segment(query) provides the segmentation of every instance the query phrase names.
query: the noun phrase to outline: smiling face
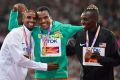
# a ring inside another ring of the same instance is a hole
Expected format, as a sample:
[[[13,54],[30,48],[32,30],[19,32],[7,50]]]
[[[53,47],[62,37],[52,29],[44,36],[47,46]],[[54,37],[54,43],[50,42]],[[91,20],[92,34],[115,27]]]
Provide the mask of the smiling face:
[[[50,23],[51,17],[47,10],[42,10],[44,11],[39,11],[37,12],[38,20],[39,25],[44,29],[48,29],[50,27]]]
[[[23,24],[30,30],[32,30],[34,27],[36,23],[36,13],[33,11],[32,10],[25,12],[23,15]]]
[[[88,30],[93,28],[96,27],[97,21],[97,16],[93,15],[93,12],[89,11],[85,11],[87,12],[83,12],[81,16],[81,23],[84,27],[85,25],[85,30]]]

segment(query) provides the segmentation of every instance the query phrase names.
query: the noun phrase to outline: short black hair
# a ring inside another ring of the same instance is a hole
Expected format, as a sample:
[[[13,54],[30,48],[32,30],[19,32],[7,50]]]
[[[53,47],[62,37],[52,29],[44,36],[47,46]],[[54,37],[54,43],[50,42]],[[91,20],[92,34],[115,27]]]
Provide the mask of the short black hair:
[[[97,17],[99,16],[99,12],[98,7],[93,4],[91,4],[91,6],[90,4],[84,12],[90,11],[90,13],[91,11],[93,15]]]
[[[37,18],[37,14],[36,11],[32,10],[28,10],[26,11],[22,14],[22,18],[25,18],[25,14],[31,12],[35,13],[35,14]]]
[[[39,7],[37,10],[37,12],[43,11],[47,11],[51,16],[51,10],[46,6],[41,6],[43,7]]]

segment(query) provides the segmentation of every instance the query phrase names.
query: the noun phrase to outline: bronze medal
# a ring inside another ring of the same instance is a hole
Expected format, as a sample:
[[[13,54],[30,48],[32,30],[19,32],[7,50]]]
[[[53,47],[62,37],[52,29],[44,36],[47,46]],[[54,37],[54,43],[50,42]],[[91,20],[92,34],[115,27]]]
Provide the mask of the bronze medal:
[[[29,53],[29,59],[31,59],[31,55]]]
[[[89,50],[86,50],[85,57],[85,62],[89,62],[90,58],[92,54],[93,53]]]

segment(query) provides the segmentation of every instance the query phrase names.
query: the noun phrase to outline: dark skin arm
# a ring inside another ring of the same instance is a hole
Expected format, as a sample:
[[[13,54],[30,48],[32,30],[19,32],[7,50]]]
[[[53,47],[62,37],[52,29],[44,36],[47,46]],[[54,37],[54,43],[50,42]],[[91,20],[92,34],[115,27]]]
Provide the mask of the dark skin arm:
[[[59,67],[59,65],[57,64],[48,63],[48,71],[53,70],[57,70]]]
[[[17,11],[21,13],[26,11],[27,9],[27,8],[24,4],[20,3],[16,4],[13,6],[13,11],[16,12]]]
[[[48,66],[47,71],[50,71],[59,69],[59,65],[58,64],[48,63]],[[29,73],[30,75],[35,73],[35,70],[33,69],[29,69]]]

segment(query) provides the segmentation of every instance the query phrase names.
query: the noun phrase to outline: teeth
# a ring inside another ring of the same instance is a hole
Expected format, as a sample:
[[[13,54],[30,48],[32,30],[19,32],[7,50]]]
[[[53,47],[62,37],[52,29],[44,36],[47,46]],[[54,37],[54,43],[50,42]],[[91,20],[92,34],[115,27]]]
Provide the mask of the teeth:
[[[33,23],[29,23],[30,26],[33,26]]]

